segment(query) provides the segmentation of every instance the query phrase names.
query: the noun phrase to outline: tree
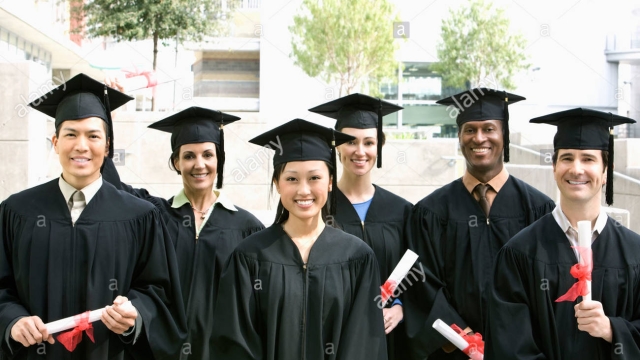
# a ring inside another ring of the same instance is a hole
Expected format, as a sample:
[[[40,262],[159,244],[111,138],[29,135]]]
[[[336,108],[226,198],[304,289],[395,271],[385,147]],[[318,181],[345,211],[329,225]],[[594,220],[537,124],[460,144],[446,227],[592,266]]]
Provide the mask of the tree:
[[[483,0],[470,0],[467,6],[456,9],[450,9],[449,17],[442,22],[442,41],[438,43],[437,50],[439,62],[433,65],[433,69],[442,75],[445,85],[461,88],[469,86],[473,88],[488,82],[501,85],[506,89],[514,89],[513,77],[516,73],[529,67],[525,51],[526,41],[522,34],[514,34],[509,30],[510,22],[504,13],[504,9],[494,7],[491,3]]]
[[[392,4],[387,0],[303,0],[301,10],[294,18],[294,24],[289,29],[292,34],[292,57],[297,65],[308,75],[312,77],[320,76],[326,83],[339,83],[339,95],[348,94],[362,86],[365,81],[377,83],[384,78],[393,76],[398,67],[395,55],[398,45],[394,40],[393,22],[399,21]],[[372,85],[369,92],[376,92]]]
[[[86,20],[86,32],[91,37],[111,37],[119,41],[128,41],[153,39],[153,70],[156,70],[158,47],[158,40],[174,40],[180,43],[187,41],[201,41],[205,36],[212,35],[223,30],[225,25],[225,21],[238,4],[239,0],[92,0],[85,1],[76,0],[71,0],[71,12],[77,19]],[[155,98],[152,102],[152,109],[155,110]],[[227,7],[222,7],[225,2]]]

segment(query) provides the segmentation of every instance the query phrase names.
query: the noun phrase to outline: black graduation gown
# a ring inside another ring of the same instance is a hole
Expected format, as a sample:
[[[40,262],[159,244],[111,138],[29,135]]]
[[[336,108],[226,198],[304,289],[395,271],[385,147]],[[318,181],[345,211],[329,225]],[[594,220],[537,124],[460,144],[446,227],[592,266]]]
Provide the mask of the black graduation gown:
[[[552,210],[556,205],[550,198],[517,178],[510,176],[493,201],[488,220],[475,198],[465,188],[461,178],[435,191],[415,205],[411,213],[410,244],[427,270],[426,281],[410,287],[405,295],[407,316],[406,325],[414,358],[423,359],[433,352],[429,359],[469,359],[459,350],[446,355],[440,348],[448,341],[432,328],[433,322],[438,318],[450,325],[454,323],[463,329],[468,326],[484,335],[485,314],[487,308],[485,291],[491,278],[495,255],[508,240],[522,229]]]
[[[570,268],[578,262],[566,236],[550,213],[513,238],[498,254],[495,265],[494,284],[490,293],[488,328],[486,335],[485,359],[595,359],[640,359],[640,236],[609,218],[602,232],[592,243],[594,269],[592,273],[592,299],[602,303],[605,315],[609,317],[613,333],[613,340],[611,344],[600,338],[595,338],[577,328],[574,307],[577,302],[554,302],[558,298],[565,294],[576,281],[570,274]]]
[[[129,185],[121,183],[123,189],[141,198],[151,202],[159,209],[166,224],[170,237],[174,243],[179,270],[183,298],[187,316],[188,336],[184,343],[180,359],[211,359],[211,335],[213,328],[213,319],[220,278],[224,265],[234,249],[245,237],[264,228],[263,224],[249,212],[236,206],[237,211],[232,211],[217,203],[202,229],[197,239],[194,213],[188,202],[178,208],[172,208],[173,198],[168,200],[152,196],[144,189],[134,189]]]
[[[358,238],[327,226],[310,249],[308,263],[304,265],[298,249],[278,223],[264,230],[250,236],[236,248],[222,276],[214,326],[214,358],[226,360],[258,359],[271,360],[317,360],[321,359],[370,360],[387,358],[382,314],[374,298],[380,295],[380,282],[377,263],[372,250]]]
[[[83,340],[73,352],[68,352],[60,343],[37,345],[25,349],[21,344],[12,341],[12,348],[17,350],[13,359],[42,359],[42,350],[46,351],[46,359],[153,359],[165,359],[176,355],[186,335],[186,322],[179,284],[175,253],[159,213],[151,204],[117,190],[109,182],[104,183],[73,225],[68,207],[56,179],[11,196],[0,205],[0,234],[2,242],[0,249],[0,334],[4,337],[8,325],[17,317],[37,315],[46,323],[110,305],[119,294],[130,299],[142,318],[143,328],[135,345],[126,344],[100,321],[93,323],[96,345],[83,335]],[[8,357],[9,352],[3,337],[2,348]]]
[[[412,204],[404,199],[374,184],[375,191],[363,225],[354,207],[345,195],[338,189],[336,194],[337,208],[335,219],[339,227],[344,231],[360,238],[372,248],[378,262],[381,281],[384,283],[396,266],[407,249],[404,236],[406,220],[411,212]],[[387,337],[387,347],[389,360],[402,359],[407,357],[406,336],[403,321]],[[391,306],[391,300],[387,306]]]

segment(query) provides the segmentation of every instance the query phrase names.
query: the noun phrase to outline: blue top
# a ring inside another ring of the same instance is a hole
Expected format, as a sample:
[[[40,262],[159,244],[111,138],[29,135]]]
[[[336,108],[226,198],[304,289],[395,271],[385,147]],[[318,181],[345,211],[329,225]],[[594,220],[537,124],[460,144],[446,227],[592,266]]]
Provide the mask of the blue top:
[[[360,219],[360,220],[364,222],[368,210],[371,204],[373,198],[361,203],[354,203],[352,204],[356,211]]]
[[[358,215],[361,221],[364,222],[368,210],[371,204],[373,198],[370,199],[364,202],[358,203],[352,203],[352,204]],[[392,305],[402,305],[402,303],[399,299],[395,299]]]

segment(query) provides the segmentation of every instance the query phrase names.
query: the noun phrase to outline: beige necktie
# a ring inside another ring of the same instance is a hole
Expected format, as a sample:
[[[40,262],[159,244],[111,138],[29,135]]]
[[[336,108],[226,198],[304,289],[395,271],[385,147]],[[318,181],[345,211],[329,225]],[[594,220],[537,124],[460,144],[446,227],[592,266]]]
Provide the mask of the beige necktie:
[[[490,185],[486,184],[487,185],[480,183],[482,184],[478,184],[474,189],[474,192],[478,194],[479,199],[478,201],[480,205],[486,216],[490,215],[489,214],[490,209],[490,205],[486,196],[487,190],[489,189]]]
[[[75,191],[71,197],[68,203],[71,215],[72,221],[75,224],[81,213],[86,206],[85,198],[84,194],[80,191]]]

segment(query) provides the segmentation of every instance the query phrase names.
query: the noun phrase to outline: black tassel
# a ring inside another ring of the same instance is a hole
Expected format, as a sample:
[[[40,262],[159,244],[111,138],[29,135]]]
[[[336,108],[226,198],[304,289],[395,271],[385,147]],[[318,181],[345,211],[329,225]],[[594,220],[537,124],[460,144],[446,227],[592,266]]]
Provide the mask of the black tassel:
[[[224,132],[223,130],[224,126],[221,119],[220,128],[220,139],[218,159],[217,176],[217,181],[216,188],[221,189],[223,185],[223,176],[225,160],[224,139]]]
[[[383,127],[382,106],[381,99],[379,99],[379,105],[377,113],[378,117],[377,128],[377,168],[381,168],[382,166],[382,149]]]
[[[504,132],[503,136],[504,150],[504,163],[508,163],[510,159],[510,138],[509,121],[508,98],[505,91],[504,94],[505,98],[504,105],[504,118],[503,122]]]
[[[610,207],[613,203],[613,174],[614,146],[613,123],[611,121],[610,134],[609,133],[608,157],[607,180],[605,193],[606,203]]]
[[[109,131],[107,135],[109,140],[109,144],[108,155],[109,159],[114,157],[114,137],[113,122],[111,116],[110,104],[108,94],[108,90],[106,85],[104,85],[104,103],[106,112],[107,120]]]
[[[330,196],[330,215],[335,218],[337,203],[337,195],[336,197],[337,189],[337,170],[335,136],[335,131],[332,131],[333,137],[331,145],[332,154],[331,159],[333,167],[332,172],[332,190]]]

